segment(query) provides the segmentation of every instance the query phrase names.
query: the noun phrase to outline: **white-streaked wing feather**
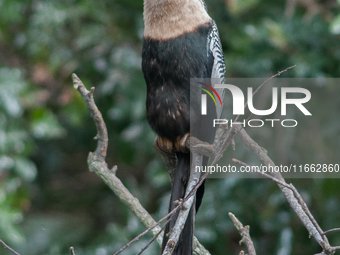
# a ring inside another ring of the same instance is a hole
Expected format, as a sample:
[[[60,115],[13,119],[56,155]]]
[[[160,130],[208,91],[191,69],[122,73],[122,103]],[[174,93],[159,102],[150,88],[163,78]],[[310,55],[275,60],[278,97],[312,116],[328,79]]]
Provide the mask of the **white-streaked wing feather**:
[[[207,44],[208,54],[212,54],[214,59],[211,78],[219,78],[221,84],[224,82],[226,69],[225,64],[223,52],[217,27],[215,23],[215,21],[208,35],[207,42]],[[217,109],[216,109],[218,119],[221,115],[222,109],[223,107],[219,104],[217,104]],[[224,89],[216,89],[217,93],[220,95],[222,102],[224,98]],[[215,95],[216,100],[218,101],[218,100]],[[211,85],[214,87],[214,84]]]

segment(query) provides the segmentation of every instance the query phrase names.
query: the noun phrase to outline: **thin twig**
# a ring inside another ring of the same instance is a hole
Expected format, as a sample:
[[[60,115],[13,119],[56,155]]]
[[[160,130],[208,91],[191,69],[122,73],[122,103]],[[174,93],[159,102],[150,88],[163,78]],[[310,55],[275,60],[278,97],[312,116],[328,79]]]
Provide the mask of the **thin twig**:
[[[137,241],[143,236],[148,233],[155,227],[159,225],[161,223],[162,219],[156,223],[152,226],[141,233],[134,238],[126,244],[116,252],[112,255],[117,255],[121,253],[122,252],[133,243]],[[156,235],[155,234],[153,240],[156,239],[163,230],[163,228],[161,228]]]
[[[182,204],[183,203],[181,203],[165,216],[162,218],[152,226],[147,229],[138,235],[133,239],[125,245],[119,250],[115,253],[112,255],[117,255],[121,253],[123,251],[129,246],[143,236],[148,233],[154,228],[173,214],[179,209]],[[154,235],[154,239],[153,240],[157,238],[162,232],[164,228],[164,227],[168,221],[167,219],[167,221],[163,227]]]
[[[297,66],[295,65],[288,67],[285,69],[281,71],[280,71],[277,73],[268,78],[260,85],[259,85],[257,89],[253,92],[252,97],[269,81],[274,78],[281,75],[283,73]],[[253,114],[251,113],[247,119],[248,120],[250,119]],[[236,122],[238,119],[240,115],[238,115],[235,119],[234,121]],[[244,106],[245,109],[248,104],[248,101],[247,101]]]
[[[0,238],[0,244],[1,242],[4,247],[5,248],[12,252],[12,253],[16,255],[21,255],[9,246],[2,240]]]
[[[292,65],[294,66],[291,66],[273,75],[267,79],[254,91],[252,95],[254,96],[259,90],[260,89],[261,89],[264,84],[265,84],[270,80],[276,77],[281,75],[283,73],[295,67],[296,67],[296,65]]]
[[[323,232],[323,235],[333,232],[340,231],[340,228],[332,228],[334,229],[330,229]]]
[[[163,232],[165,227],[166,227],[166,225],[170,219],[170,217],[167,221],[158,233],[158,234],[153,237],[149,242],[137,255],[141,255],[151,244],[152,243],[153,243],[158,236],[159,235]]]

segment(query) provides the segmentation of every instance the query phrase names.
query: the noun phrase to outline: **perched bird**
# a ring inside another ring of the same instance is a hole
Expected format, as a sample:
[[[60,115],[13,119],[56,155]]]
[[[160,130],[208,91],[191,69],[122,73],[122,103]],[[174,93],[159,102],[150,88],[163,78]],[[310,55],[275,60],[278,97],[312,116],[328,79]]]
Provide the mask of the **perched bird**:
[[[148,122],[157,135],[158,143],[162,150],[176,152],[177,164],[172,187],[169,211],[175,208],[174,201],[184,197],[190,173],[190,152],[185,149],[184,142],[190,130],[190,100],[194,100],[199,108],[202,90],[195,94],[195,98],[190,98],[190,78],[223,78],[225,74],[225,67],[223,54],[216,24],[207,13],[206,6],[202,0],[144,0],[144,21],[145,25],[142,58],[142,68],[147,87],[147,98],[146,102]],[[200,206],[204,190],[203,184],[196,192],[196,206],[190,212],[173,254],[180,255],[192,255],[192,244],[194,220],[194,214]],[[212,123],[212,119],[216,118],[217,114],[214,104],[205,116],[200,115],[194,116],[197,126],[195,136],[203,137],[206,142],[213,143],[214,133],[210,131],[208,136],[205,123]],[[166,227],[163,240],[162,252],[168,240],[167,234],[175,224],[178,213],[169,222]],[[203,159],[203,164],[207,164],[207,159]]]

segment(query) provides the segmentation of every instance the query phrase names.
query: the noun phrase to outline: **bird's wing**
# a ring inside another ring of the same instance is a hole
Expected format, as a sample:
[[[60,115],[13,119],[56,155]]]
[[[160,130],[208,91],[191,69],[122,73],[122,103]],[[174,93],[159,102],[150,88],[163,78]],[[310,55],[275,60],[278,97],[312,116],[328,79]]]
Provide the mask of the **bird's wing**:
[[[214,21],[213,25],[208,34],[207,43],[208,54],[212,54],[214,59],[211,78],[219,78],[221,84],[224,82],[226,69],[225,64],[223,52],[217,27]],[[218,104],[216,109],[217,113],[217,117],[218,119],[221,115],[222,109],[222,105]],[[216,90],[220,96],[222,101],[223,101],[224,97],[224,89],[216,89]]]

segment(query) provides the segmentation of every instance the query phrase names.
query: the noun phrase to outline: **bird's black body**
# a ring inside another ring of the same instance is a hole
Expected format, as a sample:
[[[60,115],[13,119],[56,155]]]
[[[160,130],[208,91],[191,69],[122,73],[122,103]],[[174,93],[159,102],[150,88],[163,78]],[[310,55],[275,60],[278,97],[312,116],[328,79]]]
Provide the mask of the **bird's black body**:
[[[206,12],[205,6],[201,0],[144,0],[144,13],[145,27],[142,58],[142,68],[147,86],[147,99],[146,104],[148,122],[159,138],[167,140],[175,144],[190,131],[190,124],[194,127],[189,134],[210,143],[214,142],[214,134],[208,126],[217,115],[215,105],[208,101],[208,114],[201,116],[200,111],[201,90],[197,88],[197,93],[191,93],[192,97],[190,99],[190,78],[210,78],[215,74],[221,74],[224,78],[225,66],[216,25]],[[190,174],[190,152],[173,151],[177,154],[177,165],[174,177],[170,200],[169,211],[175,208],[174,201],[184,198]],[[196,206],[190,210],[188,217],[173,254],[180,255],[191,255],[194,225],[194,216],[201,203],[205,187],[201,185],[196,193]],[[167,225],[163,239],[162,252],[165,247],[168,239],[167,235],[175,224],[178,214],[177,212]],[[207,164],[208,158],[203,158],[203,164]],[[195,110],[189,109],[194,105]]]
[[[153,130],[161,137],[165,137],[174,142],[179,135],[181,137],[190,131],[190,78],[207,78],[211,76],[214,59],[212,55],[207,54],[207,40],[208,34],[212,27],[211,23],[198,28],[194,31],[169,40],[161,41],[144,38],[142,58],[142,67],[147,86],[147,118]]]

